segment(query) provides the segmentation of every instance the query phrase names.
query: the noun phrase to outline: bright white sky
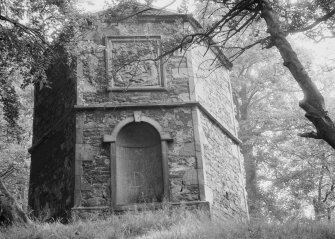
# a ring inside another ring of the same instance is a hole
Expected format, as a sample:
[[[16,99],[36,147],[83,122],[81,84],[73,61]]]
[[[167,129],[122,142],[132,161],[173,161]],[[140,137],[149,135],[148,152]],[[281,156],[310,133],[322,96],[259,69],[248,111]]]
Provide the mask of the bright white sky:
[[[109,1],[107,0],[79,0],[81,7],[83,7],[86,11],[93,12],[98,11],[104,9],[105,3]],[[167,6],[167,9],[170,10],[176,11],[178,6],[181,4],[182,0],[154,0],[153,5],[155,7],[163,7]],[[189,0],[190,10],[192,10],[192,6],[193,0]]]

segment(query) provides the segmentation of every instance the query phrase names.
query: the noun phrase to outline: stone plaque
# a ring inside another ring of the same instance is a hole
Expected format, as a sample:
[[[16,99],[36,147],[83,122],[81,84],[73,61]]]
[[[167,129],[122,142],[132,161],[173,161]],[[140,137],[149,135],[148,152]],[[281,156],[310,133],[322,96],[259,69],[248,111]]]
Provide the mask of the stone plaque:
[[[112,89],[139,88],[150,88],[161,87],[163,86],[162,75],[162,64],[161,60],[157,60],[160,55],[160,37],[106,37],[107,53],[107,74],[111,88]]]

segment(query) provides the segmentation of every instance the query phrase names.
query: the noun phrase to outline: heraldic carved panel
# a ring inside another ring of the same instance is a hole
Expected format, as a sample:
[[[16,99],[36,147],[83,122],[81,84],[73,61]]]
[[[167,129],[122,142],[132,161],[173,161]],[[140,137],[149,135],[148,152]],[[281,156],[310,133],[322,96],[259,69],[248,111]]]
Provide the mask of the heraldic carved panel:
[[[162,70],[162,62],[159,58],[161,50],[161,38],[158,36],[133,36],[129,37],[106,37],[107,74],[111,90],[112,89],[126,89],[149,88],[159,88],[163,87]]]

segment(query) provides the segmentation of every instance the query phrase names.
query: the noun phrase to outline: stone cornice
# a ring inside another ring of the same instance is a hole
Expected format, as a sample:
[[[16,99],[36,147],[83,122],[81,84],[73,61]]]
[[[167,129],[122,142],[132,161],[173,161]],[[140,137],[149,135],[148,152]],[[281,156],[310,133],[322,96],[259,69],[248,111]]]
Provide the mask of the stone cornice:
[[[113,109],[117,109],[138,108],[142,108],[147,107],[151,108],[170,107],[180,107],[187,106],[191,107],[193,106],[197,106],[198,102],[194,101],[190,101],[186,102],[171,102],[157,103],[153,102],[143,103],[121,104],[114,104],[110,103],[98,104],[80,105],[76,105],[73,107],[77,110],[94,110]]]
[[[202,112],[212,121],[223,131],[226,135],[238,145],[242,144],[243,142],[228,129],[228,128],[218,121],[216,117],[212,114],[200,103],[197,104],[199,105],[197,105]]]

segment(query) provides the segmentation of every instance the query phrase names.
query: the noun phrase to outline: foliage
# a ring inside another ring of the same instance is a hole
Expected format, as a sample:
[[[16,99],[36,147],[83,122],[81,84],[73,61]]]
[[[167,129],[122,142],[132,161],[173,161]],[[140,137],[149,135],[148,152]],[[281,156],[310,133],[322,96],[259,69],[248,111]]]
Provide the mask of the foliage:
[[[1,191],[0,210],[1,223],[11,223],[11,220],[20,221],[20,217],[27,221],[24,214],[21,209],[27,209],[27,202],[29,174],[29,157],[28,149],[31,145],[32,113],[33,104],[32,84],[41,87],[47,86],[46,70],[57,55],[53,49],[53,43],[63,29],[64,24],[66,20],[64,17],[66,10],[71,8],[65,2],[41,0],[33,1],[4,0],[0,2],[0,150],[1,154],[0,161],[0,179]]]
[[[202,211],[195,211],[192,213],[183,209],[176,210],[163,210],[143,212],[129,212],[124,215],[118,216],[114,215],[109,217],[104,220],[100,219],[82,220],[77,221],[64,225],[58,222],[50,223],[36,223],[32,226],[28,227],[22,227],[18,226],[10,227],[0,232],[1,238],[7,239],[21,239],[46,238],[51,237],[56,239],[65,238],[95,238],[99,239],[116,238],[157,238],[161,239],[168,238],[203,238],[252,239],[265,238],[263,239],[278,238],[313,238],[317,239],[330,238],[335,238],[335,232],[333,224],[321,223],[317,223],[309,221],[299,221],[282,224],[272,224],[256,221],[249,224],[217,221],[209,219],[208,215]]]
[[[1,1],[0,32],[0,68],[0,81],[1,85],[0,92],[0,98],[3,105],[4,117],[10,127],[14,128],[15,123],[19,116],[18,111],[18,97],[10,77],[18,73],[23,78],[22,85],[26,85],[28,83],[33,81],[32,77],[35,73],[37,78],[41,76],[41,82],[45,81],[45,77],[40,69],[42,69],[45,61],[42,59],[44,48],[40,38],[38,38],[39,34],[34,37],[35,31],[28,28],[18,22],[23,20],[25,12],[25,6],[23,1]]]
[[[315,81],[313,81],[299,59],[287,38],[288,34],[299,32],[307,32],[311,36],[313,31],[319,30],[322,24],[329,26],[328,31],[333,32],[332,25],[335,19],[335,7],[332,1],[321,1],[315,0],[305,4],[305,1],[297,1],[293,4],[289,1],[251,0],[238,1],[230,0],[224,1],[208,0],[200,1],[202,7],[201,11],[198,15],[203,26],[193,33],[185,36],[180,43],[170,50],[170,52],[187,47],[192,43],[194,44],[206,42],[223,50],[227,49],[231,49],[230,58],[234,61],[246,51],[254,46],[259,45],[263,48],[270,48],[275,47],[279,52],[284,63],[284,65],[290,72],[304,94],[304,98],[299,102],[299,106],[306,112],[305,116],[315,127],[315,131],[305,132],[300,134],[301,137],[305,137],[324,140],[335,149],[335,127],[334,123],[329,116],[325,108],[324,98],[317,87]],[[246,40],[251,38],[251,42]]]
[[[0,102],[3,106],[4,118],[8,123],[8,127],[15,128],[16,122],[19,118],[19,101],[17,93],[17,84],[23,89],[30,84],[35,84],[41,87],[47,85],[46,71],[56,55],[53,44],[67,25],[66,23],[71,19],[70,11],[72,15],[76,15],[70,1],[56,1],[44,0],[30,1],[4,0],[0,2]]]
[[[242,149],[245,161],[249,209],[251,217],[262,217],[273,220],[285,221],[293,218],[306,216],[306,208],[314,208],[316,218],[327,216],[327,209],[332,210],[334,204],[333,191],[333,168],[335,163],[331,148],[321,142],[306,140],[297,136],[298,132],[311,127],[294,108],[300,94],[299,89],[292,83],[290,74],[281,67],[280,58],[271,50],[260,52],[258,48],[250,50],[236,61],[232,76],[232,81],[234,93],[234,97],[240,128],[239,136],[244,142]],[[317,83],[324,95],[327,103],[331,106],[334,99],[330,97],[334,84],[328,70],[332,64],[331,60],[320,62],[320,53],[309,53],[308,49],[296,46],[298,53],[302,58],[308,72],[313,76],[317,76]],[[302,36],[291,39],[292,43],[299,44]],[[315,214],[309,210],[309,216]]]
[[[14,110],[16,111],[17,116],[15,120],[11,118],[2,117],[7,114],[7,110],[1,110],[0,111],[0,150],[1,154],[0,161],[0,179],[4,182],[8,189],[16,198],[19,204],[26,208],[27,202],[27,186],[29,179],[29,154],[27,150],[31,143],[32,116],[33,100],[32,87],[28,86],[24,90],[20,87],[22,83],[22,77],[20,69],[19,67],[14,69],[12,73],[5,79],[7,84],[12,88],[15,95],[15,100],[17,103]],[[3,107],[0,106],[0,110],[6,105],[6,100]],[[12,124],[8,125],[10,121]]]
[[[335,14],[333,1],[321,1],[317,0],[309,1],[300,0],[294,1],[289,0],[279,1],[247,0],[237,2],[233,0],[220,1],[212,0],[196,0],[198,10],[196,14],[198,19],[202,24],[204,28],[201,34],[195,35],[195,41],[202,40],[207,37],[211,37],[217,41],[217,45],[223,48],[227,46],[234,47],[234,54],[230,57],[234,59],[251,47],[258,44],[265,48],[270,48],[274,46],[272,41],[267,33],[267,23],[261,20],[263,17],[262,12],[267,5],[277,14],[280,19],[279,25],[286,35],[299,32],[303,32],[311,37],[315,36],[327,26],[327,31],[323,31],[323,34],[334,35],[334,14]],[[252,41],[245,41],[246,38],[252,38]],[[247,30],[252,28],[252,32]]]
[[[180,5],[177,9],[177,10],[179,13],[183,13],[185,14],[189,13],[189,9],[188,4],[189,6],[189,0],[182,0],[181,4]]]

